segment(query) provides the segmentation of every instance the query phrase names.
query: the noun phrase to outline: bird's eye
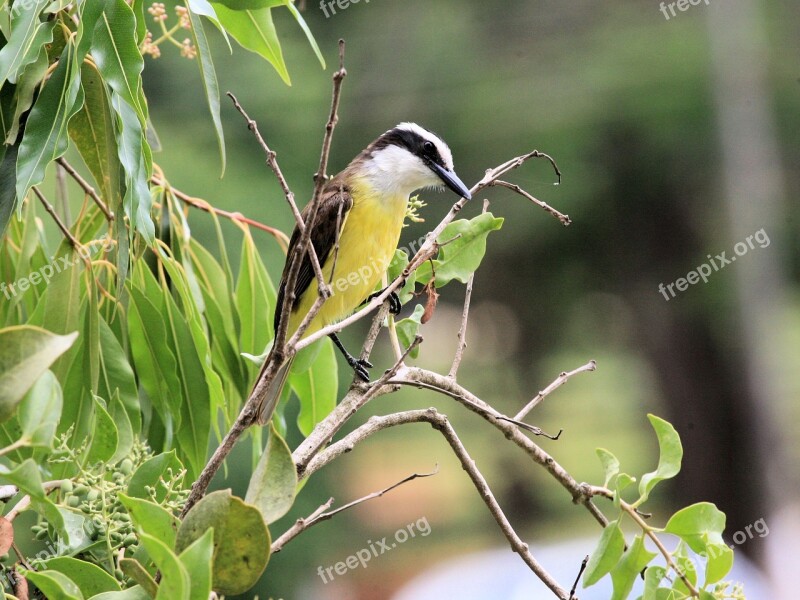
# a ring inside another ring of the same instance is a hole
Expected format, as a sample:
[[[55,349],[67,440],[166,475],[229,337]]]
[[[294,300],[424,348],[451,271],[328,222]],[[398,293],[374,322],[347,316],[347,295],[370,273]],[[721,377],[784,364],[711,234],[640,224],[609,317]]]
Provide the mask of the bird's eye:
[[[423,150],[427,153],[433,153],[435,149],[435,145],[430,141],[425,141],[423,144]]]

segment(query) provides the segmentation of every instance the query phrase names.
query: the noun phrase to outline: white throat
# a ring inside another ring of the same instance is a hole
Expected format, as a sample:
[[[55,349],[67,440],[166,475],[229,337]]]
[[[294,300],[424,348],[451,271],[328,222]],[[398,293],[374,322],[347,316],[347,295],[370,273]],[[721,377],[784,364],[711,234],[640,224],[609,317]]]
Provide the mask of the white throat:
[[[371,157],[365,161],[360,174],[367,179],[371,187],[381,194],[394,197],[400,195],[407,199],[413,191],[423,188],[434,187],[440,187],[442,183],[438,176],[419,158],[405,149],[394,145],[390,145],[373,153]]]

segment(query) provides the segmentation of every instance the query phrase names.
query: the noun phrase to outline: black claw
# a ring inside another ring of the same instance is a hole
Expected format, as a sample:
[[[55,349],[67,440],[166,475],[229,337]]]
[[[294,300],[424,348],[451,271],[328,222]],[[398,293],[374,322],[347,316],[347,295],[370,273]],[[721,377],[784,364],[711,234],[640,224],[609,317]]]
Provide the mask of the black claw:
[[[367,359],[358,359],[346,350],[336,334],[330,334],[330,336],[345,358],[347,362],[353,369],[357,377],[363,381],[368,382],[370,381],[369,373],[367,369],[374,367]]]
[[[396,315],[400,313],[402,309],[402,304],[396,292],[392,291],[388,297],[389,305],[389,312],[394,315]],[[366,302],[368,302],[382,294],[384,290],[382,290],[373,294],[372,294],[367,298]]]

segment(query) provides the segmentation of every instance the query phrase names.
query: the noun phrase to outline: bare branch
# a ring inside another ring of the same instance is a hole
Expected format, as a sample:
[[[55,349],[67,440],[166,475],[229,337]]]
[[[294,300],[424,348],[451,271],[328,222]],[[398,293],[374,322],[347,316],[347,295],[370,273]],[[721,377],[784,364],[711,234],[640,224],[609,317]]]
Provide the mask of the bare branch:
[[[113,213],[103,201],[91,185],[62,157],[59,157],[56,161],[75,181],[84,191],[97,205],[103,213],[108,221],[112,221],[115,217]]]
[[[584,572],[588,564],[590,556],[586,555],[581,564],[578,574],[570,591],[569,600],[577,600],[576,593],[577,587]]]
[[[63,222],[56,212],[52,205],[47,200],[38,188],[37,186],[31,186],[33,191],[43,205],[45,209],[50,215],[69,242],[72,247],[76,249],[82,246],[72,234],[67,226]]]
[[[333,74],[333,89],[330,113],[326,126],[322,147],[319,167],[317,172],[314,177],[315,183],[315,188],[312,202],[317,200],[322,190],[327,179],[326,173],[329,157],[333,133],[338,120],[338,110],[340,102],[342,83],[347,74],[344,64],[345,40],[339,39],[339,69]]]
[[[380,491],[374,492],[331,511],[325,512],[331,505],[333,498],[321,506],[305,519],[300,519],[288,530],[283,534],[272,544],[271,553],[279,552],[286,543],[307,529],[317,524],[330,519],[337,514],[372,499],[378,498],[400,486],[415,479],[429,477],[438,473],[438,466],[433,472],[421,474],[415,473],[388,487]]]
[[[194,208],[218,215],[238,223],[242,223],[252,227],[266,232],[274,237],[285,253],[288,248],[289,238],[285,233],[277,229],[249,218],[238,212],[231,212],[215,207],[208,202],[200,198],[194,197],[171,186],[168,181],[154,174],[151,178],[152,183],[165,188],[174,196],[186,204]]]
[[[371,417],[367,423],[321,453],[308,469],[309,473],[329,462],[337,456],[349,451],[357,443],[384,429],[404,424],[426,422],[430,424],[443,435],[453,451],[512,548],[548,588],[560,599],[569,600],[568,594],[552,577],[533,556],[527,544],[518,536],[493,494],[490,488],[445,415],[438,413],[433,407],[425,410],[415,410],[378,417]]]
[[[550,394],[567,382],[570,378],[579,373],[596,370],[596,361],[592,360],[585,364],[570,372],[563,372],[549,385],[543,390],[538,393],[530,402],[513,417],[513,420],[520,421],[537,406]]]
[[[497,179],[490,184],[494,186],[504,187],[513,191],[534,203],[556,218],[565,226],[569,226],[572,222],[569,216],[562,213],[552,207],[546,203],[537,199],[518,185]]]

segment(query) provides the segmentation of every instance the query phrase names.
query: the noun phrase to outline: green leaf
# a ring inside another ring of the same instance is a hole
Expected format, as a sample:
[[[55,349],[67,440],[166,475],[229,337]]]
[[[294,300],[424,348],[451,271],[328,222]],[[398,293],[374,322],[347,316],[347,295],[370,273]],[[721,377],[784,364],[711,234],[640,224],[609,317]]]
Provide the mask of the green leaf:
[[[614,477],[619,473],[620,467],[620,463],[613,453],[603,448],[597,448],[596,453],[603,467],[605,475],[605,478],[603,486],[608,487]]]
[[[0,50],[0,88],[7,81],[15,84],[19,75],[27,64],[36,59],[43,45],[52,41],[53,31],[53,23],[43,23],[39,16],[42,10],[49,0],[36,0],[36,2],[18,2],[11,12],[11,35],[7,42]]]
[[[49,66],[47,46],[43,45],[40,50],[38,57],[26,67],[17,80],[16,92],[14,102],[14,113],[5,129],[5,144],[14,144],[18,139],[22,115],[29,110],[33,103],[35,91],[42,82]]]
[[[116,580],[104,570],[92,563],[67,556],[49,558],[45,563],[46,570],[60,572],[70,578],[87,598],[93,598],[100,593],[119,591],[120,587]]]
[[[276,521],[287,513],[293,504],[298,483],[296,469],[292,454],[286,443],[271,424],[270,426],[270,436],[266,447],[250,480],[245,499],[247,503],[256,506],[261,512],[265,520],[269,524]]]
[[[7,420],[14,412],[17,405],[30,388],[58,357],[71,347],[77,336],[77,332],[63,336],[54,334],[39,328],[27,326],[17,326],[0,330],[0,422]]]
[[[625,542],[623,534],[619,526],[619,519],[609,523],[604,529],[597,547],[591,557],[586,569],[583,581],[583,588],[589,587],[598,581],[609,572],[619,562],[624,550]]]
[[[135,432],[127,412],[121,400],[118,391],[114,393],[110,402],[108,411],[116,425],[118,433],[118,442],[116,452],[109,461],[110,464],[115,464],[122,460],[129,455],[133,447],[136,436],[140,433],[141,427],[141,422]]]
[[[408,317],[397,322],[396,327],[398,338],[404,349],[407,349],[414,341],[418,333],[425,310],[424,306],[420,304],[415,307],[413,314]],[[419,353],[419,346],[410,353],[411,358],[417,358]]]
[[[442,287],[454,279],[465,283],[480,265],[486,250],[486,238],[491,231],[499,230],[502,226],[504,219],[495,217],[490,213],[486,212],[470,220],[457,220],[449,224],[438,238],[439,243],[444,244],[441,248],[437,259],[433,261],[436,275],[436,287]],[[429,283],[431,276],[431,265],[429,260],[417,270],[417,281],[423,284]]]
[[[168,334],[161,313],[140,289],[133,287],[131,291],[128,319],[128,328],[131,351],[139,380],[164,424],[173,421],[177,424],[180,420],[181,390],[175,357],[168,342]]]
[[[130,515],[135,526],[143,532],[154,537],[167,546],[171,548],[175,546],[176,533],[178,528],[179,522],[177,518],[161,506],[151,501],[120,494],[119,499]]]
[[[188,14],[191,22],[194,41],[198,57],[197,63],[199,67],[207,102],[217,138],[222,164],[221,177],[225,170],[226,156],[224,136],[220,115],[220,98],[218,82],[208,42],[201,18],[192,11],[188,9]],[[190,9],[190,1],[186,0],[186,8]]]
[[[646,501],[651,491],[659,482],[673,477],[680,472],[683,451],[679,435],[670,423],[649,413],[648,417],[657,436],[659,445],[659,463],[656,471],[643,475],[640,481],[639,488],[640,499],[636,502],[637,506]]]
[[[126,190],[123,200],[125,214],[135,226],[135,230],[141,234],[148,243],[152,244],[155,237],[155,227],[151,217],[152,199],[148,183],[150,149],[138,115],[134,109],[116,93],[111,94],[111,105],[118,116],[117,133],[117,143],[120,162],[123,168]],[[118,277],[124,280],[127,270]],[[118,223],[123,220],[118,218]]]
[[[118,592],[105,592],[91,597],[91,600],[151,600],[152,596],[147,593],[141,586],[137,585]]]
[[[39,572],[24,570],[20,572],[28,581],[32,583],[50,600],[85,600],[77,584],[61,572],[48,570]]]
[[[150,495],[145,488],[152,487],[156,489],[156,502],[162,502],[167,492],[158,483],[161,478],[167,479],[171,478],[170,471],[174,475],[183,469],[183,465],[177,457],[174,450],[151,457],[139,466],[132,476],[127,489],[127,496],[150,500]]]
[[[64,154],[68,148],[67,124],[82,103],[77,52],[74,42],[70,40],[62,53],[57,66],[39,95],[28,117],[18,156],[16,176],[17,180],[16,191],[18,202],[21,202],[32,186],[40,184],[44,178],[46,166],[53,160]]]
[[[239,350],[246,353],[257,355],[261,354],[274,335],[272,318],[276,300],[275,290],[257,251],[250,232],[245,230],[242,245],[242,253],[235,295],[235,303],[242,326]],[[253,378],[259,368],[250,366],[250,371]]]
[[[288,379],[292,389],[299,399],[300,409],[297,420],[298,427],[305,436],[309,435],[315,426],[327,416],[335,408],[338,391],[338,370],[335,351],[331,339],[326,339],[317,346],[318,353],[307,370],[300,372],[293,368]]]
[[[659,585],[666,575],[666,570],[663,566],[654,565],[647,568],[645,572],[645,585],[642,597],[642,600],[657,600],[657,592]]]
[[[158,587],[154,579],[141,563],[135,559],[126,557],[119,560],[119,565],[124,575],[137,582],[140,590],[144,593],[147,600],[152,600],[158,593]]]
[[[99,331],[100,351],[99,355],[100,373],[97,394],[102,397],[109,400],[118,395],[120,401],[125,408],[130,422],[137,430],[141,428],[141,416],[138,393],[134,373],[131,367],[126,354],[106,321],[101,317],[99,321]]]
[[[22,493],[30,496],[32,508],[49,522],[61,536],[64,543],[70,545],[70,536],[65,526],[64,518],[53,502],[49,500],[43,488],[38,466],[33,459],[27,459],[14,469],[10,471],[5,465],[0,465],[0,478],[5,482],[16,485]]]
[[[398,277],[409,264],[409,255],[403,250],[397,249],[388,268],[388,280],[392,281]],[[401,304],[407,303],[414,295],[417,272],[416,270],[410,273],[403,287],[397,291]]]
[[[47,371],[38,378],[19,406],[18,419],[26,446],[51,448],[61,414],[63,405],[62,391],[59,383],[51,371]]]
[[[118,96],[134,109],[142,127],[144,127],[147,116],[147,109],[141,89],[140,77],[144,66],[144,62],[136,42],[136,19],[132,9],[124,0],[109,0],[96,24],[91,45],[92,56],[104,80]]]
[[[203,535],[188,546],[180,553],[179,558],[190,578],[190,600],[208,600],[212,589],[212,563],[214,546],[213,541],[213,528],[209,528]]]
[[[714,504],[706,502],[700,502],[680,510],[671,517],[664,529],[666,533],[671,533],[679,537],[695,552],[701,552],[705,550],[706,545],[709,541],[715,543],[724,543],[722,536],[725,526],[726,518],[724,513],[718,510]]]
[[[108,206],[113,207],[121,205],[120,165],[114,127],[114,116],[112,112],[106,86],[96,67],[89,63],[82,63],[81,68],[81,83],[84,93],[84,102],[82,107],[73,117],[69,125],[69,135],[96,183],[98,192]]]
[[[109,461],[116,451],[119,437],[116,425],[103,404],[96,396],[94,398],[95,418],[90,448],[87,457],[87,464],[91,465],[97,462],[105,462]]]
[[[237,11],[229,8],[218,2],[211,2],[222,25],[237,41],[244,48],[258,54],[270,62],[287,85],[292,85],[290,80],[274,25],[270,8]]]
[[[636,578],[639,574],[656,555],[646,549],[641,534],[635,538],[633,543],[624,553],[621,559],[612,570],[611,574],[613,585],[613,594],[611,600],[623,600],[627,599],[632,589]]]
[[[249,590],[258,580],[266,567],[270,554],[271,541],[268,528],[259,510],[231,494],[230,490],[219,490],[207,495],[191,509],[180,526],[177,537],[176,548],[180,553],[204,535],[210,527],[214,532],[213,589],[221,594],[230,595],[240,594]]]
[[[705,586],[720,582],[730,571],[733,565],[734,559],[734,553],[732,549],[724,543],[715,543],[707,543],[706,555],[707,559],[705,574]]]
[[[142,532],[139,536],[143,546],[158,568],[162,575],[156,596],[156,600],[190,600],[189,592],[191,587],[188,572],[174,552],[166,545],[158,539]]]
[[[285,4],[305,34],[309,42],[323,69],[326,69],[326,62],[314,37],[307,24],[299,11],[291,0],[287,0]]]
[[[22,139],[17,139],[13,145],[7,147],[0,161],[0,237],[4,234],[7,227],[16,204],[16,175],[18,151]]]

